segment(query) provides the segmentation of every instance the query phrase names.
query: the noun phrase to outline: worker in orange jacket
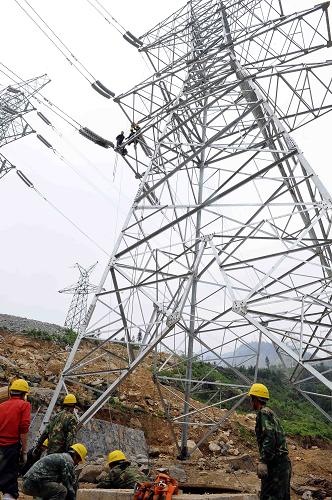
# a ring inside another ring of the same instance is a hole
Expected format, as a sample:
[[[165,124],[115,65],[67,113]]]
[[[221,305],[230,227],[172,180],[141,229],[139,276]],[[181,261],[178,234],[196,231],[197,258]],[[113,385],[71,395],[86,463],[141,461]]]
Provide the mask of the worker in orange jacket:
[[[9,399],[0,404],[0,491],[4,494],[3,500],[17,499],[19,495],[18,486],[18,481],[19,467],[25,464],[27,459],[28,433],[30,425],[30,403],[26,401],[26,397],[29,391],[29,386],[26,380],[22,379],[16,379],[12,383],[9,389]]]

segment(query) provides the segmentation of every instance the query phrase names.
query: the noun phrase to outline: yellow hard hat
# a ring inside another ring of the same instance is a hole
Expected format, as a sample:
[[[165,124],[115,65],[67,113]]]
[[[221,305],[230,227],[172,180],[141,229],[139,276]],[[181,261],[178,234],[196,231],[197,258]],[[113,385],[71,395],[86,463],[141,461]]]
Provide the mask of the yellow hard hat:
[[[64,398],[63,403],[64,405],[69,404],[76,404],[77,402],[77,400],[74,394],[67,394]]]
[[[47,439],[46,438],[42,444],[42,446],[47,447],[48,447],[49,440]]]
[[[87,454],[87,450],[85,446],[84,445],[80,443],[75,443],[77,444],[73,444],[70,448],[72,448],[80,457],[82,462],[85,458]]]
[[[22,379],[17,379],[12,382],[12,383],[9,390],[12,391],[17,391],[29,393],[29,385],[26,380]]]
[[[122,451],[118,450],[114,450],[108,454],[108,464],[118,461],[123,460],[127,460],[125,455]]]
[[[269,399],[269,392],[266,386],[260,383],[254,383],[251,387],[248,393],[249,396],[255,396],[260,398]]]

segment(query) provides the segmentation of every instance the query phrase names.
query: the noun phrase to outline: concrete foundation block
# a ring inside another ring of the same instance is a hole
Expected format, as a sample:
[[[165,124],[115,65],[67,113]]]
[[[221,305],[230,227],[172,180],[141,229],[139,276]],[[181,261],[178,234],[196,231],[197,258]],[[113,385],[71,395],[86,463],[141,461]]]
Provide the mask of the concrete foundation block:
[[[133,490],[105,489],[79,489],[77,493],[77,500],[132,500],[133,496]],[[210,500],[256,500],[259,498],[254,494],[223,493],[221,494],[210,494],[206,495],[192,494],[183,494],[175,496],[176,500],[200,500],[207,498]]]

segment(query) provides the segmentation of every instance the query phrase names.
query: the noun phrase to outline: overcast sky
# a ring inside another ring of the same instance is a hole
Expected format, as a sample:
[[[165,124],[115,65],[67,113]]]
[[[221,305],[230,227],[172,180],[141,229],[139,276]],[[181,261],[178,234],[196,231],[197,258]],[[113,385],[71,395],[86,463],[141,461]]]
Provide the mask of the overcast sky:
[[[13,314],[62,324],[72,297],[58,294],[58,290],[75,282],[78,276],[73,266],[77,261],[84,266],[99,262],[92,279],[97,284],[107,260],[106,254],[91,243],[32,190],[27,188],[13,171],[0,180],[0,313]],[[109,254],[138,186],[136,181],[120,157],[115,171],[116,157],[113,151],[100,148],[82,138],[76,131],[40,105],[38,109],[45,114],[60,133],[62,138],[32,113],[26,117],[35,130],[46,138],[58,152],[66,158],[67,163],[62,162],[33,135],[3,147],[0,152],[25,173],[43,195],[88,234]],[[98,95],[25,15],[14,0],[2,0],[0,7],[2,26],[0,34],[1,62],[26,79],[47,73],[51,81],[43,93],[81,124],[112,140],[121,129],[128,130],[127,120],[114,102]],[[29,0],[29,2],[50,25],[94,76],[117,94],[130,88],[148,75],[148,69],[141,55],[84,0]],[[149,0],[116,2],[109,0],[101,0],[126,29],[139,36],[183,4],[180,0],[157,1]],[[295,137],[311,165],[332,193],[332,173],[330,151],[332,115],[328,115],[296,132]],[[315,5],[317,1],[305,0],[288,0],[284,4],[287,12],[299,10]],[[319,60],[332,59],[331,49],[320,51]],[[0,86],[11,82],[0,72]]]

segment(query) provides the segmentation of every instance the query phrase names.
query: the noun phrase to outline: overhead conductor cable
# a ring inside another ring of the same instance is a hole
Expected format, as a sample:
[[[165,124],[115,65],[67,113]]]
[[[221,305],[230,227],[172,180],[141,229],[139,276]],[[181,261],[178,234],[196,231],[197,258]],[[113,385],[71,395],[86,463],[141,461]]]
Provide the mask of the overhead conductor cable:
[[[17,169],[16,168],[16,172],[18,176],[24,183],[28,187],[32,189],[45,201],[64,218],[77,230],[86,238],[97,247],[97,248],[108,256],[110,254],[103,248],[92,238],[85,232],[73,221],[67,216],[56,206],[46,198],[46,196],[41,193],[21,170]]]
[[[140,48],[143,44],[143,42],[120,24],[102,4],[99,0],[85,0],[105,19],[107,23],[111,25],[122,35],[125,40],[136,48]],[[96,3],[98,6],[97,8]]]
[[[69,115],[53,102],[44,96],[39,92],[37,92],[40,98],[36,97],[36,95],[30,96],[34,99],[40,104],[46,107],[69,125],[79,132],[82,136],[100,146],[104,148],[114,148],[114,143],[104,138],[90,129],[81,125],[77,120],[73,118]],[[18,81],[8,74],[0,69],[0,71],[4,74],[15,83],[19,83],[24,81],[22,78],[5,65],[2,63],[0,63],[6,70],[13,74]],[[46,118],[44,114],[38,111],[37,114],[40,118],[56,132],[59,133],[47,118]],[[56,111],[52,109],[56,107]]]
[[[28,12],[18,0],[14,0],[21,9],[57,49],[66,59],[90,84],[92,88],[105,98],[109,99],[116,95],[109,89],[92,75],[92,74],[78,59],[69,48],[54,31],[42,18],[27,0],[20,0],[28,6],[33,13],[35,17]],[[36,17],[42,24],[41,26],[35,18]]]

